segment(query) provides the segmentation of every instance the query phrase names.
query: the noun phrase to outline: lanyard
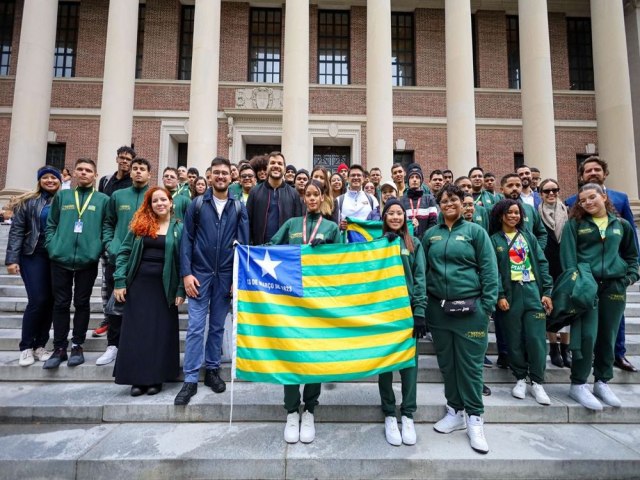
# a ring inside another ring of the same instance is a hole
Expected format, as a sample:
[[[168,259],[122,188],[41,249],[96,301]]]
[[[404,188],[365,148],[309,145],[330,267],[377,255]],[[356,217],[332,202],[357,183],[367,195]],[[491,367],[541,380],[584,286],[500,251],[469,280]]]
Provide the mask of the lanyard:
[[[420,203],[419,199],[417,205],[414,209],[413,199],[409,199],[411,211],[412,211],[412,219],[417,219]]]
[[[480,192],[478,196],[474,201],[474,205],[478,205],[483,206],[482,199],[482,192]]]
[[[78,192],[77,188],[75,191],[75,199],[76,207],[78,214],[79,221],[86,210],[95,191],[96,190],[92,188],[91,192],[85,201],[81,209]]]
[[[314,229],[313,230],[309,239],[309,242],[307,242],[307,227],[306,229],[307,221],[307,216],[306,214],[303,218],[303,244],[305,244],[309,243],[313,241],[318,231],[320,225],[324,217],[320,216],[319,217],[319,218]]]

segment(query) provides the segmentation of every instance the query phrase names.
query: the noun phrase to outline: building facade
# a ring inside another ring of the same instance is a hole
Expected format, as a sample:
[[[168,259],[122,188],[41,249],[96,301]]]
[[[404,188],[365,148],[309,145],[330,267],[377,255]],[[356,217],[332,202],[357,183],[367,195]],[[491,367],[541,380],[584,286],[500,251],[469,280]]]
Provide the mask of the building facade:
[[[203,171],[216,153],[236,161],[276,149],[283,150],[288,162],[306,169],[318,164],[334,169],[342,161],[380,167],[388,179],[393,161],[421,163],[424,172],[447,167],[462,176],[476,163],[500,176],[523,162],[541,169],[543,177],[556,177],[567,194],[576,190],[576,163],[595,151],[611,163],[610,185],[638,198],[636,155],[640,117],[640,85],[640,9],[632,0],[342,0],[230,1],[208,0],[0,0],[0,186],[5,194],[33,187],[36,168],[47,162],[70,167],[78,157],[96,158],[101,175],[114,171],[117,146],[130,144],[156,167],[154,174],[159,181],[163,167],[187,164]]]

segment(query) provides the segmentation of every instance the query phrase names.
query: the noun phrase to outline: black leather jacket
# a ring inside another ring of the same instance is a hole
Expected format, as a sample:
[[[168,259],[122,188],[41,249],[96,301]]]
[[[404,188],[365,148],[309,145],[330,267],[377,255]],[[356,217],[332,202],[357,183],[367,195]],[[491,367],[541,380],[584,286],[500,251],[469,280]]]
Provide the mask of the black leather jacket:
[[[12,223],[10,228],[6,252],[5,265],[15,264],[20,263],[20,255],[32,255],[36,248],[40,234],[40,215],[44,207],[53,200],[53,196],[41,195],[37,197],[29,199],[15,209],[12,219]]]

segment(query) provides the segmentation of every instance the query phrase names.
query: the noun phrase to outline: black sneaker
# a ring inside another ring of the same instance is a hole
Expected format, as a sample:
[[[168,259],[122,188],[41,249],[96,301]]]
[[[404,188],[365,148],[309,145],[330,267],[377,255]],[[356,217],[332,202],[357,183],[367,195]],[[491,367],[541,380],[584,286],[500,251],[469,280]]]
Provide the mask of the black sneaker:
[[[483,364],[484,368],[492,368],[493,366],[493,362],[485,355]]]
[[[68,357],[66,349],[60,348],[56,348],[50,358],[43,364],[43,369],[57,369],[63,361],[67,361]]]
[[[220,378],[219,373],[219,369],[207,369],[205,375],[204,384],[210,387],[214,393],[223,393],[226,389],[226,385],[224,381]]]
[[[491,391],[489,387],[483,384],[482,395],[485,396],[489,396],[491,395]]]
[[[71,350],[71,354],[70,354],[67,365],[70,367],[74,367],[80,365],[84,363],[83,348],[79,346],[73,346]]]
[[[188,382],[184,382],[183,386],[175,398],[174,405],[181,406],[187,405],[192,397],[197,393],[197,383]]]

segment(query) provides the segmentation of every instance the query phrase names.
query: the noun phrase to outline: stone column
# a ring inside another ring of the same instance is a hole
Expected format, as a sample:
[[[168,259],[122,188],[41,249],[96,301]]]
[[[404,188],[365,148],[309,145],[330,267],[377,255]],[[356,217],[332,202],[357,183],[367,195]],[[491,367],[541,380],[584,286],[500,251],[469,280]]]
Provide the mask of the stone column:
[[[33,189],[36,182],[36,170],[45,163],[46,157],[53,72],[53,63],[56,31],[58,4],[57,0],[25,0],[24,5],[20,39],[20,49],[16,74],[11,122],[6,180],[4,193],[8,194]]]
[[[285,12],[285,29],[283,93],[282,151],[289,163],[312,170],[312,158],[309,149],[309,0],[287,0]]]
[[[522,75],[521,100],[522,105],[523,141],[525,163],[540,168],[543,178],[557,178],[556,152],[553,95],[547,6],[545,1],[518,0],[520,44],[520,63]]]
[[[138,2],[129,0],[110,0],[109,8],[103,82],[98,153],[98,169],[100,175],[112,173],[116,170],[116,151],[120,146],[132,144],[133,111],[134,103],[138,20]]]
[[[389,178],[393,159],[393,99],[391,58],[391,6],[389,0],[369,0],[367,4],[366,102],[367,112],[366,136],[367,140],[367,170],[377,167],[383,172],[383,178]]]
[[[220,26],[221,4],[220,0],[196,0],[195,7],[192,64],[191,73],[190,108],[188,150],[188,166],[198,168],[202,175],[210,165],[212,159],[217,155],[218,115],[219,56],[220,50]]]
[[[594,77],[596,97],[596,111],[598,135],[598,154],[609,163],[610,174],[607,181],[608,187],[625,192],[633,199],[638,199],[638,191],[630,83],[623,9],[623,5],[621,1],[591,0],[591,11]]]
[[[446,54],[446,91],[448,168],[454,172],[454,176],[465,175],[471,167],[476,165],[476,141],[475,118],[474,83],[470,2],[466,0],[445,0],[445,32]]]

